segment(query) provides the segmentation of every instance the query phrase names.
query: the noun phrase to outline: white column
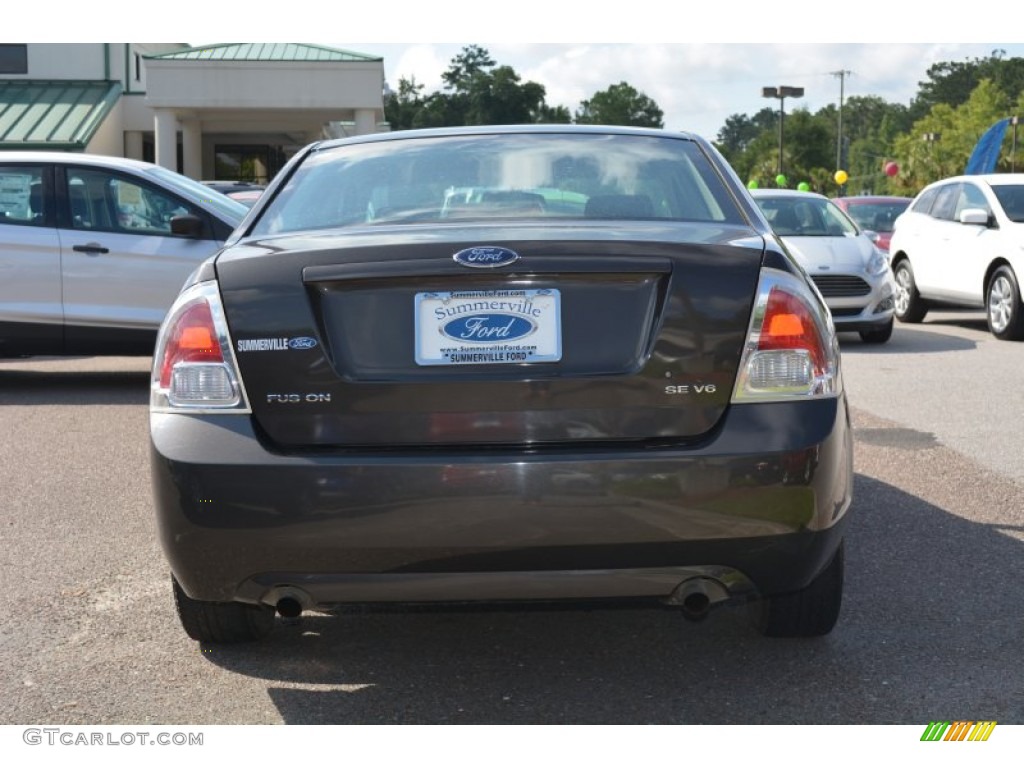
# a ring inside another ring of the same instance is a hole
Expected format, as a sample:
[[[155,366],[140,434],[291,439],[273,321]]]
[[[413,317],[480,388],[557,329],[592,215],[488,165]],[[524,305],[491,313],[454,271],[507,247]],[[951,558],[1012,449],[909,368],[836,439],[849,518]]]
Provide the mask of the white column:
[[[125,131],[124,136],[124,157],[132,159],[139,160],[143,160],[143,133],[140,131]]]
[[[195,180],[201,180],[203,171],[202,166],[202,137],[201,124],[198,119],[190,119],[182,121],[183,159],[183,174]]]
[[[177,119],[173,110],[167,109],[157,109],[154,114],[155,152],[155,160],[156,164],[173,171],[177,171]]]
[[[376,113],[374,109],[357,109],[355,112],[355,135],[362,135],[376,132]]]

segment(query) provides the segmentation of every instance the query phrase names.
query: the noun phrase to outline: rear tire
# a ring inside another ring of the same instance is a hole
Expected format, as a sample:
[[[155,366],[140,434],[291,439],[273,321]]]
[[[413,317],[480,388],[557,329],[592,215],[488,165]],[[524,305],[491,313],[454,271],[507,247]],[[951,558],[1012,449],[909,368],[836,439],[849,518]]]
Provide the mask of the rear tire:
[[[864,331],[860,331],[860,336],[863,342],[867,344],[882,344],[887,342],[891,337],[893,330],[894,322],[891,318],[888,323],[884,326]]]
[[[928,311],[927,305],[921,298],[916,286],[912,269],[909,260],[903,258],[893,270],[896,284],[895,309],[895,317],[904,323],[919,323],[924,319]]]
[[[273,608],[234,602],[223,603],[194,600],[186,595],[176,580],[172,577],[175,604],[181,624],[191,639],[206,643],[238,643],[258,640],[266,636],[273,627],[275,612]]]
[[[765,598],[758,628],[766,637],[814,637],[828,634],[834,627],[841,609],[844,567],[844,544],[840,543],[839,547],[828,565],[808,586],[799,591]]]
[[[986,314],[990,331],[997,338],[1003,340],[1019,340],[1024,338],[1024,307],[1022,307],[1020,290],[1013,270],[1006,265],[996,270],[993,274],[986,291]]]

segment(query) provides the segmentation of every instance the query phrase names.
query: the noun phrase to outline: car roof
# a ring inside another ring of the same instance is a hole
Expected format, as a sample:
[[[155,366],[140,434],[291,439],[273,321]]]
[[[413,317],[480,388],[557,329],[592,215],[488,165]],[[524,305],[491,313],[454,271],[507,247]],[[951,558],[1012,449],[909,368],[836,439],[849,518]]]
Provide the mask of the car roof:
[[[106,155],[70,152],[38,150],[32,151],[17,150],[0,152],[0,160],[7,162],[64,163],[73,163],[115,168],[133,168],[139,170],[144,170],[156,167],[153,163],[137,160]]]
[[[756,198],[805,198],[829,200],[826,196],[813,192],[788,189],[783,189],[758,189],[750,190],[751,195]]]
[[[909,197],[895,196],[858,195],[860,196],[833,197],[833,201],[841,204],[854,205],[862,203],[867,204],[886,202],[908,202],[913,199]]]
[[[984,182],[992,186],[1009,185],[1024,185],[1024,173],[998,173],[990,174],[961,175],[940,179],[928,185],[925,189],[941,184],[952,183],[950,182],[979,181]]]
[[[531,124],[527,125],[502,125],[468,126],[407,130],[370,134],[323,141],[316,145],[317,149],[328,148],[356,143],[403,140],[421,138],[455,136],[553,134],[605,135],[610,134],[677,138],[691,140],[702,140],[698,135],[687,132],[662,129],[620,126],[563,124]]]

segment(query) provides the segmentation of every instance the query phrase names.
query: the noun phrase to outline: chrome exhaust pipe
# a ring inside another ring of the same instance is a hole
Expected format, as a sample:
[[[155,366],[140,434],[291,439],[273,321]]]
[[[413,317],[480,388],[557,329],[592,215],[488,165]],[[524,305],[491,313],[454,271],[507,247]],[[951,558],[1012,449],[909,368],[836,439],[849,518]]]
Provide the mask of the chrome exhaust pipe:
[[[729,593],[719,581],[710,578],[699,577],[688,579],[680,584],[674,591],[668,601],[669,605],[679,605],[685,619],[696,622],[704,620],[708,615],[714,603],[725,601],[729,598]]]

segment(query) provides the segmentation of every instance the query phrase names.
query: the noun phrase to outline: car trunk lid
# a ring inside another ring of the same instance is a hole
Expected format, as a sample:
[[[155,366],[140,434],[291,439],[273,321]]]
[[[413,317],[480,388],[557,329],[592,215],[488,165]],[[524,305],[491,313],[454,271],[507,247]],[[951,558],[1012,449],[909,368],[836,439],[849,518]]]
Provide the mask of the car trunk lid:
[[[218,278],[242,376],[258,426],[268,442],[282,449],[392,449],[601,444],[696,441],[714,429],[728,404],[746,334],[763,252],[764,241],[746,226],[641,222],[623,224],[394,227],[332,235],[293,235],[238,245],[216,263]],[[520,258],[491,270],[458,264],[452,255],[471,248],[503,249]]]

